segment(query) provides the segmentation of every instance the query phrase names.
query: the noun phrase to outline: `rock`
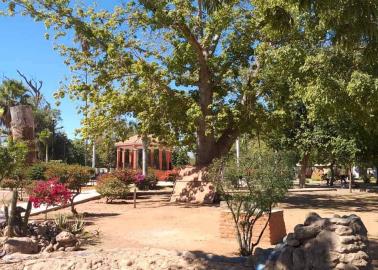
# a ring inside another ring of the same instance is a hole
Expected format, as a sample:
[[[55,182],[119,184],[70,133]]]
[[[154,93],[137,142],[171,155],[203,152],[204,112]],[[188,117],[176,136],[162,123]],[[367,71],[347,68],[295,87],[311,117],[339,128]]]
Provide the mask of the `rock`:
[[[287,240],[287,245],[294,247],[296,247],[300,245],[300,242],[298,240],[294,239],[289,239],[291,240]]]
[[[56,236],[56,241],[60,246],[67,247],[71,247],[75,246],[75,245],[78,241],[76,237],[71,233],[66,231],[63,231]]]
[[[322,218],[318,215],[318,214],[314,212],[310,212],[307,216],[304,222],[305,227],[306,226],[310,225],[314,222]]]
[[[65,251],[65,248],[64,247],[60,247],[59,249],[58,247],[58,251]]]
[[[336,268],[338,270],[358,270],[360,269],[355,266],[349,264],[345,264],[341,263],[337,265]]]
[[[3,249],[4,250],[6,254],[20,253],[27,254],[33,254],[38,253],[39,249],[37,243],[33,241],[32,240],[31,238],[27,237],[20,237],[16,238],[9,238],[4,242]]]
[[[272,270],[282,270],[291,269],[295,270],[306,269],[317,269],[322,270],[331,269],[364,270],[371,269],[371,260],[368,253],[368,244],[367,231],[361,219],[355,215],[344,216],[340,217],[335,215],[330,218],[322,218],[315,213],[310,213],[306,218],[304,224],[298,224],[294,229],[294,233],[289,233],[285,239],[284,243],[276,246],[274,252],[280,255],[276,258],[270,256],[265,264],[265,269]]]
[[[363,236],[367,236],[367,230],[365,226],[360,218],[354,215],[354,216],[351,222],[350,221],[350,226],[349,226],[352,230],[354,234],[363,235]]]
[[[79,250],[79,247],[75,246],[68,246],[70,247],[65,247],[65,251],[75,251]]]
[[[46,246],[45,250],[44,248],[44,253],[49,253],[53,251],[54,251],[54,247],[53,244],[50,243],[48,246]]]
[[[322,225],[317,221],[308,226],[305,226],[295,227],[294,234],[294,238],[299,241],[301,241],[315,237],[322,229]]]
[[[293,254],[294,248],[289,246],[288,246],[284,248],[278,257],[277,261],[276,262],[276,270],[292,270],[293,268]]]
[[[340,235],[341,236],[351,235],[353,234],[353,230],[349,227],[345,226],[337,226],[335,230],[336,234]]]
[[[293,270],[301,270],[305,268],[305,253],[303,249],[302,248],[298,248],[293,251]]]
[[[58,250],[60,246],[59,242],[53,245],[54,252],[55,251],[57,251]]]

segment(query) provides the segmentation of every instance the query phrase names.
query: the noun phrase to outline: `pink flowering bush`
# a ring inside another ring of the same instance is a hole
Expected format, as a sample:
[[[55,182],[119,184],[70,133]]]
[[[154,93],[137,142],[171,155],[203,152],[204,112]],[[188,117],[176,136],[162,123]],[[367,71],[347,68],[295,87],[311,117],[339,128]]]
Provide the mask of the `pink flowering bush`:
[[[145,180],[145,176],[141,173],[139,172],[137,173],[136,173],[134,177],[134,181],[136,184],[141,182]]]
[[[64,184],[58,182],[58,178],[52,178],[47,181],[38,181],[35,186],[32,190],[29,199],[32,203],[34,207],[39,207],[44,204],[47,208],[49,206],[62,205],[66,205],[70,201],[72,194],[69,189],[66,188]]]

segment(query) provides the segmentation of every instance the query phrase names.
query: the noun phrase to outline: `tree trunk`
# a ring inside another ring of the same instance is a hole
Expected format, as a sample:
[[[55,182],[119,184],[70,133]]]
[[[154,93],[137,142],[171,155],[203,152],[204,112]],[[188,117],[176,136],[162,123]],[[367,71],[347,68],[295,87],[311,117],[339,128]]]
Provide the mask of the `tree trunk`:
[[[27,105],[20,105],[16,106],[10,107],[11,123],[11,132],[13,141],[21,140],[25,141],[28,146],[28,152],[26,158],[26,163],[31,164],[35,162],[37,158],[36,155],[35,138],[34,123],[34,119],[31,106]],[[16,216],[16,209],[17,205],[18,193],[14,188],[11,205],[11,209],[8,221],[9,231],[10,236],[14,235]]]
[[[349,166],[348,170],[349,184],[349,192],[352,193],[352,166]]]
[[[92,152],[92,168],[95,169],[96,167],[96,149],[95,142],[93,139]]]
[[[333,186],[335,179],[335,173],[334,169],[335,161],[333,160],[330,165],[331,177],[330,182],[330,186]]]
[[[27,105],[19,105],[10,108],[11,120],[11,129],[12,137],[14,141],[18,140],[22,140],[26,142],[28,146],[29,150],[26,159],[26,163],[30,164],[36,161],[36,151],[35,142],[34,123],[34,119],[31,106]]]
[[[301,165],[299,177],[299,186],[300,188],[304,188],[305,187],[306,179],[306,170],[308,166],[309,156],[309,154],[307,153],[305,153],[302,158],[301,162],[300,163]]]
[[[48,145],[46,142],[45,149],[45,161],[47,164],[49,159],[48,154]]]
[[[17,189],[13,189],[12,195],[11,206],[10,212],[8,220],[8,226],[7,235],[5,236],[11,237],[15,236],[15,227],[16,215],[16,211],[18,195]]]
[[[359,168],[360,174],[360,178],[361,176],[364,182],[365,183],[369,183],[370,181],[370,180],[367,173],[367,169],[366,165],[360,165]]]

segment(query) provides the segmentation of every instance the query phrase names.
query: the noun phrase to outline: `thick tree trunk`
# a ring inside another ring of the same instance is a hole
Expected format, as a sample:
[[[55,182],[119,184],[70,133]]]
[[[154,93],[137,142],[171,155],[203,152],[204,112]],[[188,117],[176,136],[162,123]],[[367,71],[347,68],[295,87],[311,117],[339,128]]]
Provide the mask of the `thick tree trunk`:
[[[28,145],[29,151],[26,158],[26,163],[30,164],[36,161],[35,135],[34,130],[34,119],[31,106],[25,105],[19,105],[10,108],[11,120],[11,129],[12,137],[14,141],[21,140],[25,141]]]
[[[306,170],[308,166],[309,158],[309,154],[307,153],[305,153],[302,158],[302,159],[300,163],[301,165],[299,177],[299,186],[300,188],[304,188],[305,187],[306,179]]]
[[[31,164],[36,161],[35,132],[34,131],[34,119],[32,110],[31,106],[27,105],[17,105],[19,106],[10,107],[11,123],[11,132],[13,141],[21,140],[25,141],[28,146],[28,152],[26,158],[26,163]],[[9,230],[9,234],[14,234],[15,229],[16,215],[16,209],[17,205],[18,193],[14,188],[11,205],[11,210],[8,221]]]

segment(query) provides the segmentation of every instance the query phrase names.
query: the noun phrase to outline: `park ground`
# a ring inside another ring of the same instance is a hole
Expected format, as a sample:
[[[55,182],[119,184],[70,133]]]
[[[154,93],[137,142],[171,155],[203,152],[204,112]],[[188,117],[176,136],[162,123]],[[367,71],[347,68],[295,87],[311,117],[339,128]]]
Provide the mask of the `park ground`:
[[[237,242],[220,238],[219,230],[220,208],[217,204],[206,206],[170,204],[168,195],[157,195],[138,198],[135,210],[131,201],[120,201],[110,204],[106,204],[104,199],[94,200],[77,206],[77,210],[81,213],[85,213],[85,219],[87,223],[86,230],[99,235],[97,240],[86,246],[87,250],[134,248],[138,249],[147,247],[171,250],[186,250],[199,253],[211,253],[229,258],[237,256]],[[295,225],[302,223],[309,212],[316,212],[323,217],[329,217],[334,214],[345,215],[353,213],[361,217],[369,232],[370,246],[370,251],[374,261],[374,265],[378,268],[378,193],[354,191],[353,193],[343,189],[336,191],[318,191],[289,193],[286,199],[277,206],[284,209],[284,217],[287,232],[292,232]],[[53,218],[58,212],[68,213],[67,209],[48,213],[48,217]],[[44,219],[44,215],[34,216],[33,219]]]

